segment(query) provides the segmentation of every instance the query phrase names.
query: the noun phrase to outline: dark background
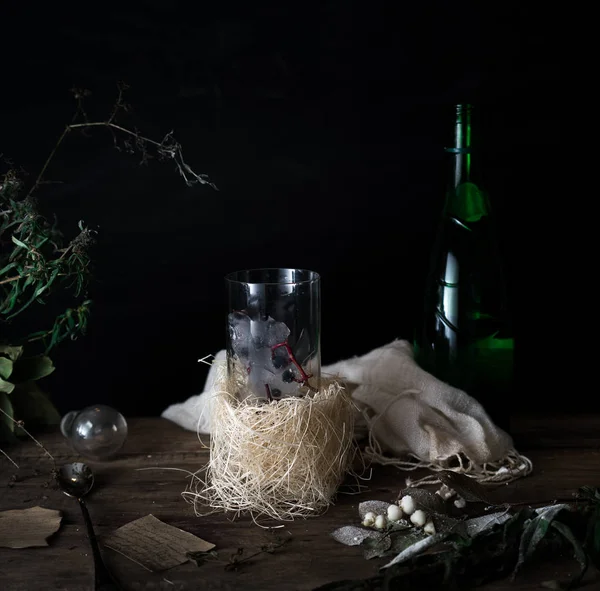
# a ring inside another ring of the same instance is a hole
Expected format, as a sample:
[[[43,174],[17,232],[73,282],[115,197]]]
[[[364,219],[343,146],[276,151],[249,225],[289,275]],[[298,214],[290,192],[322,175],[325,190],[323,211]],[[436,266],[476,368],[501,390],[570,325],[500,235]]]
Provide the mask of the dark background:
[[[100,4],[4,2],[1,9],[3,70],[1,82],[0,151],[34,178],[75,109],[70,87],[91,89],[86,105],[91,119],[105,119],[114,101],[119,79],[131,86],[126,98],[133,111],[118,120],[157,140],[173,128],[191,168],[210,176],[220,191],[204,186],[187,187],[169,162],[139,166],[139,156],[116,152],[106,131],[71,137],[55,158],[47,177],[64,183],[46,186],[38,195],[42,207],[57,214],[67,236],[80,218],[100,230],[94,251],[93,314],[87,336],[59,346],[52,354],[57,370],[44,383],[61,412],[100,402],[114,405],[128,415],[153,415],[201,390],[208,368],[196,360],[224,347],[224,274],[247,267],[282,266],[310,268],[321,273],[323,302],[322,347],[324,364],[364,353],[395,338],[411,339],[420,311],[428,259],[447,178],[443,152],[454,102],[468,100],[477,104],[482,151],[478,164],[495,207],[517,340],[517,405],[531,410],[562,387],[559,375],[548,373],[547,343],[554,337],[538,293],[548,271],[543,253],[553,234],[542,204],[557,192],[550,156],[561,145],[559,111],[553,101],[562,83],[552,15],[530,3],[392,3],[331,0],[309,3],[164,2],[139,0]],[[52,319],[38,306],[35,330]]]

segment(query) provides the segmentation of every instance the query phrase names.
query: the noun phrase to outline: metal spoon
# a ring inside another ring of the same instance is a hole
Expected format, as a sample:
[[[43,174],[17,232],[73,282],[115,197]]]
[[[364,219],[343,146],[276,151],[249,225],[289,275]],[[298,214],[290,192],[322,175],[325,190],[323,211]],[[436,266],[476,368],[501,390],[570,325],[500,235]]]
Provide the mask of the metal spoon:
[[[57,481],[60,488],[66,495],[77,499],[82,512],[94,558],[95,574],[95,591],[123,591],[105,565],[100,552],[90,516],[83,498],[92,488],[94,483],[94,475],[90,468],[84,463],[77,462],[63,465],[57,475]]]

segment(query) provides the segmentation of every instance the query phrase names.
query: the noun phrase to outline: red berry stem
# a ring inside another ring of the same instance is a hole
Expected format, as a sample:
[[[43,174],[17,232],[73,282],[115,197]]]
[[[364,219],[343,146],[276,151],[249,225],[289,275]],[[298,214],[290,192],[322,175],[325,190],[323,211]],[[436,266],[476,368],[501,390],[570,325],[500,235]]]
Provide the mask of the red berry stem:
[[[313,376],[306,373],[299,362],[297,361],[289,344],[287,340],[271,347],[273,358],[275,354],[275,350],[281,347],[285,348],[290,360],[296,367],[301,376],[299,379],[295,377],[294,381],[298,383],[306,385],[309,389],[315,392],[318,390],[307,381]]]

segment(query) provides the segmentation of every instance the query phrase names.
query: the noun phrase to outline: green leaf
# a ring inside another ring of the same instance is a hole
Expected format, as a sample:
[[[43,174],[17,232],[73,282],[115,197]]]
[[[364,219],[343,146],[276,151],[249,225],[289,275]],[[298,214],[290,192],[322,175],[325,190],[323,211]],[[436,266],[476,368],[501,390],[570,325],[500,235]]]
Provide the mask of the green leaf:
[[[580,543],[574,535],[571,529],[565,524],[556,520],[551,522],[551,526],[556,530],[572,545],[576,559],[580,566],[580,572],[571,579],[568,584],[568,588],[573,588],[579,585],[579,584],[583,578],[588,567],[588,560],[585,552]]]
[[[32,304],[37,299],[40,294],[48,288],[53,280],[52,276],[47,284],[43,285],[43,281],[38,282],[38,285],[29,300],[13,313],[6,318],[11,319],[16,316],[22,312]],[[30,275],[27,279],[24,287],[28,286],[29,281],[33,277]]]
[[[520,542],[518,559],[512,574],[513,581],[518,571],[526,561],[532,557],[539,544],[545,537],[554,519],[561,511],[570,508],[565,504],[556,504],[536,509],[536,516],[525,526]]]
[[[58,274],[60,270],[61,269],[57,268],[53,270],[47,283],[36,290],[34,298],[37,298],[52,285],[58,275]]]
[[[583,499],[586,499],[600,504],[600,489],[593,487],[587,486],[583,486],[578,489],[576,497]]]
[[[60,325],[56,324],[55,324],[53,328],[50,344],[48,346],[46,350],[46,353],[56,345],[61,340],[60,337]]]
[[[36,299],[48,288],[49,284],[45,284],[35,290],[34,294],[32,298],[33,299],[35,300]]]
[[[41,330],[43,331],[38,331],[30,334],[26,337],[28,341],[36,340],[49,334],[49,330]]]
[[[25,422],[28,428],[44,427],[51,425],[58,425],[61,419],[61,415],[45,393],[37,386],[36,382],[26,382],[18,385],[11,396],[11,400],[14,410],[14,415]]]
[[[49,239],[49,237],[47,236],[42,236],[44,237],[40,237],[40,239],[38,243],[34,246],[39,250]]]
[[[4,392],[0,391],[0,409],[12,418],[13,416],[13,406],[10,397]],[[5,423],[6,427],[12,432],[14,432],[14,423],[7,417],[4,414],[0,413],[0,422]]]
[[[23,346],[0,345],[0,355],[7,356],[10,360],[15,361],[21,357],[23,350]]]
[[[17,284],[14,289],[12,296],[5,301],[0,311],[2,313],[6,313],[11,311],[14,307],[20,294],[20,289],[17,281]]]
[[[22,291],[26,291],[24,290],[31,285],[34,281],[35,280],[33,275],[31,274],[26,277],[26,278],[24,283],[22,287]],[[22,275],[22,269],[19,269],[19,274]]]
[[[586,534],[585,537],[585,547],[590,557],[596,568],[600,568],[600,508],[597,504],[595,507],[589,509],[589,514]],[[591,495],[587,497],[587,500],[597,503],[593,491]]]
[[[34,381],[38,380],[51,374],[55,369],[51,359],[48,356],[40,355],[38,356],[21,359],[16,362],[13,369],[12,379],[15,383],[19,384],[23,382]]]
[[[600,520],[598,514],[594,523],[593,532],[593,548],[596,553],[600,555]]]
[[[11,263],[10,263],[0,270],[0,275],[3,275],[8,271],[14,268],[17,264],[18,263],[13,262]]]
[[[10,358],[0,356],[0,378],[7,379],[9,378],[12,372],[13,368],[13,362]]]
[[[11,238],[13,242],[14,243],[18,246],[26,249],[29,250],[29,247],[23,242],[18,239],[13,235]]]
[[[76,328],[76,322],[73,316],[73,310],[71,309],[67,309],[65,313],[65,317],[69,331],[74,331]]]
[[[12,393],[15,387],[15,384],[13,383],[0,378],[0,393],[4,393],[8,394]]]

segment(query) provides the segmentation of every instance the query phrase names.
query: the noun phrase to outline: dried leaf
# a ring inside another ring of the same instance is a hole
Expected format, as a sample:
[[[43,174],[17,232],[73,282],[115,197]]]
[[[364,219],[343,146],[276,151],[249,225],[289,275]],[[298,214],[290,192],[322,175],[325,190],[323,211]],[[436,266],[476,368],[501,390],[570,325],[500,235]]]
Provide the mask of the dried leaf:
[[[491,505],[498,506],[498,503],[490,497],[488,490],[474,479],[464,474],[448,470],[438,472],[438,476],[441,481],[449,487],[455,490],[465,501],[472,502],[482,502]]]
[[[354,546],[361,545],[366,539],[370,538],[379,539],[384,535],[382,532],[354,526],[344,526],[331,533],[331,535],[336,541],[349,546]]]
[[[146,516],[133,521],[119,528],[107,537],[103,544],[108,547],[122,554],[133,561],[153,572],[165,570],[184,563],[189,560],[188,553],[193,552],[206,552],[211,550],[216,546],[190,533],[169,525],[150,514]]]
[[[472,538],[492,528],[497,525],[500,525],[511,519],[511,515],[506,511],[502,512],[497,512],[472,518],[465,521],[466,533],[468,536]]]
[[[397,532],[401,532],[410,529],[414,529],[415,526],[409,521],[404,518],[394,522],[388,520],[387,529],[388,531]]]
[[[214,559],[218,558],[217,552],[213,550],[208,551],[200,552],[187,552],[186,557],[197,566],[200,566],[208,561],[208,559]]]
[[[368,560],[384,556],[392,546],[392,540],[390,536],[391,535],[382,534],[378,537],[370,537],[364,540],[362,546],[365,548],[363,552],[364,558]]]
[[[438,513],[430,516],[434,524],[436,532],[453,532],[466,538],[466,522],[443,514]]]
[[[450,535],[446,532],[441,532],[419,540],[413,543],[400,552],[393,560],[383,566],[383,569],[391,567],[391,566],[405,562],[421,554],[425,551],[442,542]]]
[[[62,519],[62,512],[36,506],[27,509],[19,510],[0,511],[0,547],[15,548],[22,548],[48,546],[47,539],[59,529]]]
[[[431,537],[419,528],[413,528],[409,531],[407,531],[403,534],[394,536],[392,542],[391,549],[395,554],[399,554],[411,546],[429,537]]]

